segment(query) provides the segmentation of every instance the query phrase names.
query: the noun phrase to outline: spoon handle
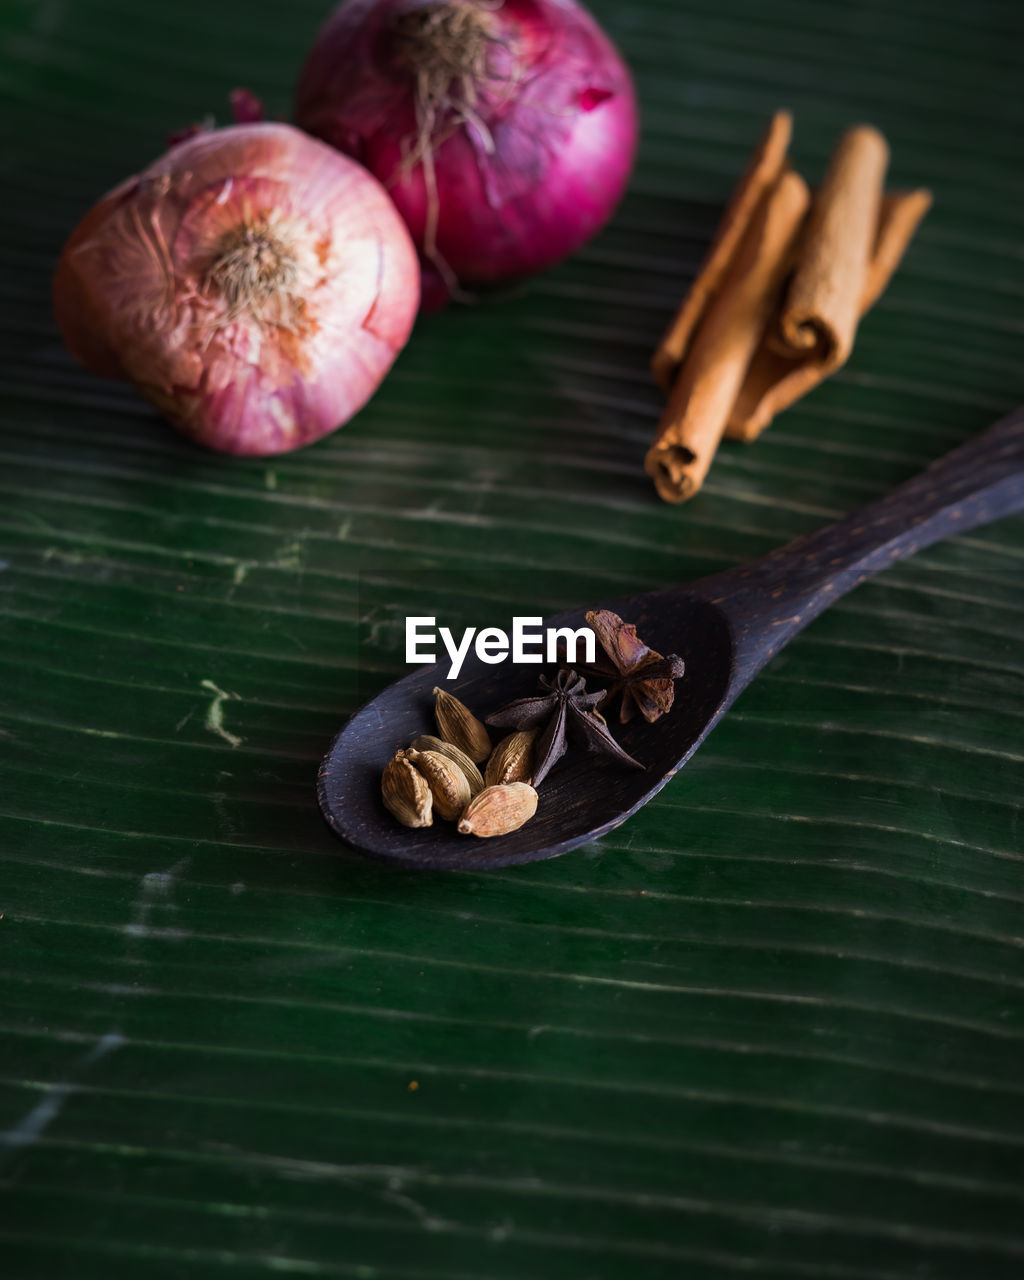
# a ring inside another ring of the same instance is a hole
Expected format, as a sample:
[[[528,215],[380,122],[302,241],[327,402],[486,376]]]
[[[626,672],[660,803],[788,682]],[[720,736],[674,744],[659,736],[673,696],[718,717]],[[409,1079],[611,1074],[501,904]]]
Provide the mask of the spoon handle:
[[[924,471],[858,512],[816,532],[801,537],[744,568],[703,580],[699,588],[723,608],[733,624],[737,663],[748,679],[792,636],[838,598],[876,572],[942,539],[1024,509],[1024,406],[1019,406],[1002,420],[927,467]]]

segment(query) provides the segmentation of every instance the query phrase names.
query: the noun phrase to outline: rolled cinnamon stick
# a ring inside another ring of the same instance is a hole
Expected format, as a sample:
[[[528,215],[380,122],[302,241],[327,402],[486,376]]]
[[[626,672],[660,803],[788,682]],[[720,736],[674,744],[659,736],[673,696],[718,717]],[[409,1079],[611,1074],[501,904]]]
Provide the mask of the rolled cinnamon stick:
[[[859,319],[880,297],[932,201],[925,190],[882,195],[889,148],[880,133],[867,125],[851,129],[842,137],[801,231],[794,231],[780,257],[775,256],[781,226],[799,185],[808,204],[806,186],[787,171],[786,153],[793,124],[788,112],[777,113],[731,199],[704,264],[651,362],[656,380],[671,396],[645,464],[663,499],[680,502],[699,490],[722,435],[751,441],[772,421],[773,417],[840,367],[850,355]],[[768,312],[758,310],[770,280],[778,282]]]
[[[860,126],[847,131],[837,145],[823,183],[812,204],[796,269],[787,291],[775,344],[783,354],[812,353],[832,369],[844,362],[851,350],[878,230],[884,178],[890,152],[883,136],[871,126]]]
[[[893,192],[883,197],[875,246],[860,304],[861,315],[865,314],[883,293],[900,262],[921,221],[930,208],[933,198],[930,190],[920,189],[908,192]]]
[[[725,434],[730,438],[753,441],[775,416],[817,385],[839,366],[842,360],[824,358],[814,349],[800,355],[786,354],[783,346],[775,340],[764,342],[755,355],[728,421]],[[866,312],[882,294],[932,201],[931,193],[926,190],[891,193],[882,199],[872,255],[860,291],[857,320]],[[848,337],[852,346],[855,327]]]
[[[655,382],[668,394],[677,377],[684,355],[699,322],[717,293],[764,195],[776,185],[785,165],[787,152],[792,132],[792,115],[786,111],[779,111],[774,116],[728,203],[706,257],[684,300],[652,358],[651,367]]]
[[[810,202],[808,186],[799,175],[789,170],[762,194],[708,306],[674,384],[654,442],[646,455],[645,466],[663,500],[682,503],[700,489],[755,355],[778,305],[785,280],[792,265],[791,256]]]

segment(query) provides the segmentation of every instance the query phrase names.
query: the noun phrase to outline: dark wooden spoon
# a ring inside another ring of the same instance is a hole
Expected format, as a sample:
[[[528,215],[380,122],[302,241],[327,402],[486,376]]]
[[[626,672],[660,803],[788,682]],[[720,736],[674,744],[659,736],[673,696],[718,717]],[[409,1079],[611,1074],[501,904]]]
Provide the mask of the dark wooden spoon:
[[[610,608],[634,624],[647,644],[663,653],[678,652],[687,664],[672,711],[652,725],[634,722],[614,732],[623,746],[646,766],[645,771],[624,770],[593,755],[570,756],[543,782],[537,816],[517,832],[488,840],[458,834],[454,825],[437,820],[431,828],[410,830],[399,825],[384,808],[380,796],[380,773],[395,751],[420,734],[434,732],[432,689],[442,684],[483,717],[507,701],[534,692],[538,667],[493,666],[468,658],[456,683],[445,682],[446,664],[416,669],[357,711],[335,739],[318,773],[318,801],[331,828],[352,848],[371,857],[409,867],[477,870],[555,857],[615,829],[654,796],[690,758],[726,710],[760,670],[791,638],[836,599],[881,569],[941,539],[1024,508],[1024,406],[858,514],[792,542],[754,562],[683,586],[586,606]],[[585,625],[583,608],[547,620],[548,625]]]

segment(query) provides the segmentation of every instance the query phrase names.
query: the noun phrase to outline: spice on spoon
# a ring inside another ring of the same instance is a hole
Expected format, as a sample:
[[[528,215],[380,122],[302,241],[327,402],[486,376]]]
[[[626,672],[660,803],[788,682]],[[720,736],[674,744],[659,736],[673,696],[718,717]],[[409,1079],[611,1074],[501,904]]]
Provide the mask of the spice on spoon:
[[[510,833],[518,829],[534,816],[538,802],[537,791],[530,785],[520,781],[488,787],[477,795],[468,805],[458,824],[458,831],[462,834],[471,834],[483,838],[489,838]]]
[[[487,786],[519,782],[532,783],[534,767],[534,747],[539,731],[532,729],[514,732],[502,740],[495,748],[486,766],[485,779]]]
[[[464,775],[469,785],[471,797],[482,790],[485,784],[484,779],[476,764],[462,751],[451,743],[431,735],[420,735],[410,745],[412,749],[421,752],[435,752],[447,757],[457,765]]]
[[[471,788],[466,776],[459,767],[450,757],[434,751],[419,751],[410,747],[405,754],[407,760],[427,782],[433,797],[433,809],[441,818],[452,821],[457,819],[471,799]]]
[[[402,825],[412,828],[432,826],[433,795],[427,781],[408,760],[404,751],[399,751],[384,769],[381,784],[383,804]]]
[[[483,723],[457,698],[438,686],[433,691],[435,698],[435,716],[440,736],[445,741],[452,744],[467,755],[477,765],[488,759],[492,748],[490,737]]]
[[[644,644],[637,636],[636,627],[609,610],[587,611],[586,621],[595,633],[607,659],[598,658],[594,668],[600,675],[614,679],[599,706],[608,707],[617,695],[621,694],[620,723],[628,723],[638,709],[648,723],[652,723],[670,710],[674,701],[674,681],[684,676],[685,664],[678,655],[671,654],[665,657]]]
[[[541,675],[539,682],[542,692],[538,695],[513,701],[487,718],[487,723],[495,727],[518,730],[545,727],[535,743],[533,785],[537,787],[566,752],[570,743],[612,758],[637,769],[645,768],[621,748],[611,735],[603,718],[595,710],[605,695],[603,689],[587,693],[585,680],[575,670],[562,668],[553,679]]]
[[[651,723],[672,708],[675,682],[683,673],[683,661],[676,655],[662,656],[638,639],[635,627],[607,609],[585,615],[609,658],[599,659],[596,674],[613,678],[612,688],[588,691],[585,678],[569,667],[560,667],[554,677],[540,676],[538,694],[511,702],[486,718],[489,725],[513,730],[492,749],[487,728],[465,704],[439,687],[434,688],[436,720],[443,738],[420,734],[409,748],[399,750],[383,771],[382,793],[385,806],[407,827],[432,826],[434,814],[458,824],[458,832],[488,838],[516,831],[537,813],[537,788],[571,745],[609,757],[630,768],[645,768],[616,742],[597,707],[621,693],[620,719],[624,724],[638,710]],[[487,761],[483,776],[477,765]]]

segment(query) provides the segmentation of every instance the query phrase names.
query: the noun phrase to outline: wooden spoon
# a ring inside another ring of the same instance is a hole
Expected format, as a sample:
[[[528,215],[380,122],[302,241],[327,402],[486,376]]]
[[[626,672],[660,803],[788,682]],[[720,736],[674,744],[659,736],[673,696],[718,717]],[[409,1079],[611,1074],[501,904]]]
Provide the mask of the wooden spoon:
[[[477,870],[555,857],[614,830],[654,796],[691,757],[723,714],[764,665],[828,605],[878,571],[939,540],[1024,508],[1024,411],[1023,407],[859,513],[798,539],[752,563],[687,585],[589,605],[612,609],[634,625],[645,642],[662,653],[679,653],[687,665],[671,712],[651,725],[637,719],[614,733],[624,748],[647,766],[644,771],[624,770],[595,756],[570,754],[542,784],[537,816],[514,834],[487,839],[457,834],[455,825],[438,820],[429,828],[410,830],[398,824],[380,802],[380,774],[395,752],[421,733],[434,733],[432,689],[445,686],[483,718],[505,702],[536,690],[537,666],[487,666],[469,657],[454,685],[445,681],[447,663],[414,670],[357,711],[337,736],[319,769],[318,799],[329,825],[350,847],[376,859],[414,868]],[[585,626],[583,608],[547,620],[547,625]]]

